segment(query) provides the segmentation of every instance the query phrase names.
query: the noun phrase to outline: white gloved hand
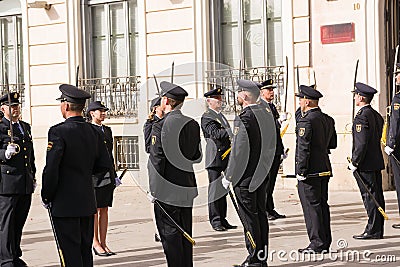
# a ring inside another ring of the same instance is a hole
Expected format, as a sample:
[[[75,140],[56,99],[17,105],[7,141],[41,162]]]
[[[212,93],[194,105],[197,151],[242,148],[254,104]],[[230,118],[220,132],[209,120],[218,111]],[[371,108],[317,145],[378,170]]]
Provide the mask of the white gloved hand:
[[[231,183],[231,181],[229,181],[224,175],[221,181],[222,185],[225,189],[228,189]]]
[[[384,150],[387,155],[390,156],[394,151],[394,149],[388,146],[385,146]]]
[[[282,122],[287,120],[287,116],[288,117],[286,112],[282,112],[284,113],[281,113],[279,119],[280,123],[282,123]]]
[[[296,177],[298,181],[302,181],[306,180],[306,177],[301,175],[296,175]]]
[[[46,202],[45,204],[42,200],[42,206],[46,209],[50,209],[51,207],[51,202],[46,204]]]
[[[121,179],[118,177],[115,178],[115,183],[116,187],[120,186],[122,183]]]
[[[15,153],[16,155],[17,149],[17,145],[15,144],[11,143],[7,145],[7,148],[5,152],[5,157],[6,159],[10,159]]]
[[[156,198],[152,196],[153,195],[149,192],[148,191],[147,196],[148,200],[152,203],[154,203],[156,200]]]
[[[357,169],[358,168],[351,163],[349,163],[348,168],[350,170],[353,172],[355,172]]]

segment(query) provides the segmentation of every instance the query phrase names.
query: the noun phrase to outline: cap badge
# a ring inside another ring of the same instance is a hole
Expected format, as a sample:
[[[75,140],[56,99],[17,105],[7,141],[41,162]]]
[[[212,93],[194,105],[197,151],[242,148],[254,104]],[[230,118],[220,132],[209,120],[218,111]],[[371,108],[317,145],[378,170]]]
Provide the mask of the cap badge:
[[[299,135],[300,137],[304,136],[305,132],[305,128],[299,128]]]

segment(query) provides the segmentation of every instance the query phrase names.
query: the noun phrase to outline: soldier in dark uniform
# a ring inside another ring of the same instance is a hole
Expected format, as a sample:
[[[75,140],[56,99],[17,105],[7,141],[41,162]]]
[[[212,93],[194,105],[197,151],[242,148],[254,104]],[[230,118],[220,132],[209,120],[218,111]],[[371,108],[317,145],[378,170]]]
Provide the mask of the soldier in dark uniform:
[[[66,266],[93,266],[93,259],[91,250],[94,231],[94,215],[97,209],[92,175],[101,172],[108,171],[112,164],[102,135],[95,129],[93,125],[86,122],[82,116],[82,111],[85,105],[86,99],[91,98],[88,93],[73,86],[64,84],[60,86],[61,97],[57,99],[61,101],[60,105],[61,113],[66,120],[50,128],[48,134],[48,142],[46,160],[46,165],[43,171],[41,196],[45,207],[50,209],[59,243],[64,256]]]
[[[390,110],[390,119],[386,146],[384,150],[389,157],[389,158],[393,172],[397,195],[399,211],[400,211],[400,166],[396,159],[399,160],[400,158],[400,103],[400,93],[398,90],[392,100]],[[400,63],[397,63],[396,66],[397,67],[394,73],[395,77],[395,81],[397,88],[400,84]],[[400,224],[393,224],[392,227],[396,229],[400,229]]]
[[[256,104],[260,93],[258,84],[252,81],[246,80],[238,80],[237,83],[239,87],[237,96],[238,104],[244,108],[234,122],[233,138],[231,155],[226,172],[226,176],[222,180],[223,185],[227,190],[231,182],[233,184],[240,212],[244,222],[246,247],[249,254],[243,263],[235,266],[267,266],[268,244],[268,236],[269,228],[266,213],[266,191],[267,177],[274,158],[276,145],[276,131],[274,119],[271,110],[267,107]],[[246,236],[248,230],[255,242],[255,249],[251,244]]]
[[[108,207],[112,207],[114,189],[122,183],[116,173],[115,169],[113,153],[113,137],[111,128],[103,124],[106,117],[106,113],[109,109],[100,101],[95,101],[88,104],[87,111],[86,111],[89,118],[94,127],[104,138],[110,159],[111,165],[108,171],[101,172],[93,175],[93,180],[94,184],[97,208],[97,212],[94,218],[94,232],[93,249],[95,254],[99,256],[111,256],[116,254],[107,247],[106,238],[108,226]]]
[[[150,153],[151,139],[151,134],[152,128],[154,123],[161,119],[163,116],[163,112],[160,105],[161,103],[161,97],[157,97],[151,100],[150,111],[148,118],[145,123],[143,127],[144,138],[145,144],[145,149],[146,153]],[[160,236],[157,229],[154,237],[156,242],[160,242],[161,240],[159,236]],[[154,210],[153,208],[152,210],[152,214],[154,223],[155,223]],[[151,175],[150,171],[149,173],[149,177]]]
[[[8,101],[8,94],[0,97],[1,109],[4,115],[0,122],[0,154],[1,166],[0,189],[0,266],[5,267],[27,266],[25,262],[21,259],[22,253],[20,245],[23,227],[26,221],[31,204],[32,195],[36,185],[35,175],[36,171],[31,129],[29,124],[20,120],[19,94],[15,92],[9,94],[11,102]],[[10,144],[11,140],[10,120],[12,121],[13,137],[14,141]]]
[[[196,181],[193,169],[193,164],[200,162],[202,157],[200,143],[200,128],[197,122],[191,118],[183,115],[180,110],[185,98],[188,94],[182,87],[168,82],[162,81],[160,85],[162,92],[161,107],[165,114],[163,118],[153,124],[150,150],[149,171],[150,194],[148,196],[153,203],[156,198],[158,202],[175,221],[179,225],[190,235],[192,234],[192,216],[193,200],[198,194]],[[169,267],[188,267],[193,266],[193,248],[191,243],[177,230],[175,226],[166,216],[158,205],[154,205],[154,211],[157,225],[167,262]]]
[[[361,108],[357,113],[354,119],[352,129],[353,142],[351,163],[348,165],[351,171],[358,171],[362,179],[376,199],[380,206],[384,209],[385,205],[382,186],[382,176],[381,172],[384,168],[384,162],[382,154],[380,141],[384,122],[382,116],[372,108],[370,104],[373,97],[377,90],[363,83],[356,83],[356,88],[354,92],[355,105]],[[358,179],[357,181],[366,211],[368,215],[368,222],[363,233],[359,235],[354,235],[353,238],[358,239],[379,239],[383,238],[384,223],[384,219],[375,204]]]
[[[223,93],[221,87],[217,86],[204,94],[208,107],[201,119],[201,127],[207,143],[206,150],[206,167],[208,174],[209,181],[208,196],[208,203],[209,220],[211,225],[215,231],[224,231],[228,229],[236,229],[237,226],[230,225],[226,219],[227,209],[226,192],[221,185],[221,173],[226,169],[229,159],[229,154],[225,154],[231,145],[230,139],[232,135],[229,123],[226,118],[221,112],[222,108],[222,97]]]
[[[280,134],[281,123],[280,120],[280,115],[274,103],[273,104],[274,96],[274,90],[276,87],[273,83],[273,79],[269,79],[261,83],[260,90],[261,104],[269,107],[272,112],[275,121],[277,141],[276,144],[275,157],[268,176],[268,181],[266,191],[266,211],[268,216],[268,220],[274,220],[282,218],[286,218],[286,216],[278,213],[275,208],[273,197],[273,193],[280,165],[283,159],[287,157],[287,155],[285,155],[284,148]]]
[[[162,118],[163,114],[163,113],[160,107],[161,99],[160,97],[156,97],[151,101],[150,112],[149,116],[144,125],[143,128],[145,143],[145,147],[146,153],[150,153],[151,136],[152,124]]]
[[[332,170],[329,157],[330,149],[337,148],[337,137],[333,118],[323,113],[318,106],[318,102],[322,95],[319,91],[304,85],[300,85],[299,91],[296,95],[299,99],[302,115],[298,120],[296,126],[296,143],[295,168],[298,181],[298,192],[303,212],[310,243],[305,249],[299,249],[299,252],[312,252],[319,253],[324,251],[328,251],[332,241],[330,223],[330,214],[328,202],[328,185]],[[323,173],[321,172],[330,172],[327,176],[317,177],[309,177],[313,174]]]

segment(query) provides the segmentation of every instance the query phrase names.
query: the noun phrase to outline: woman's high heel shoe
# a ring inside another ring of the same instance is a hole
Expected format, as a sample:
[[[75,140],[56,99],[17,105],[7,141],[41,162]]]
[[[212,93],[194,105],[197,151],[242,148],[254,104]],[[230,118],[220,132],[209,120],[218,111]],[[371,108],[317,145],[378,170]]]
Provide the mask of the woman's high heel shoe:
[[[93,246],[93,250],[95,254],[95,255],[100,256],[111,256],[106,252],[99,253]]]

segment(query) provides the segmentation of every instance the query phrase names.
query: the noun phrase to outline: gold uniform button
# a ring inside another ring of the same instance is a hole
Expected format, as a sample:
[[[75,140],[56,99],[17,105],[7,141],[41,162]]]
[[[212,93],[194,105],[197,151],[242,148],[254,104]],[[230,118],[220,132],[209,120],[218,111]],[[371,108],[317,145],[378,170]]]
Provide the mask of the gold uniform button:
[[[25,146],[24,148],[25,152],[27,149]]]
[[[23,140],[23,143],[25,143],[25,140]]]
[[[26,160],[28,158],[26,154],[24,157]]]
[[[26,164],[25,162],[25,166],[28,166],[27,162]]]
[[[9,174],[9,171],[7,171],[7,174]]]

